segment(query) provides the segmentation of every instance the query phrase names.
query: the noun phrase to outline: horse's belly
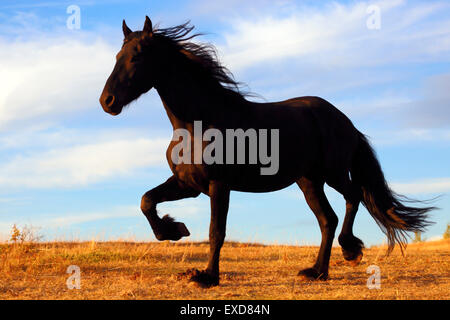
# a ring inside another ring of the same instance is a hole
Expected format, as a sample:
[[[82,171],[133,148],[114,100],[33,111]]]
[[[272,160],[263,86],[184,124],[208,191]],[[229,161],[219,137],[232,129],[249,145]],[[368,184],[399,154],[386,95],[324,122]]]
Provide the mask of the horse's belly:
[[[248,149],[245,150],[247,156],[246,160],[247,164],[237,164],[237,158],[230,162],[226,155],[226,149],[224,152],[221,163],[213,164],[206,164],[202,158],[197,165],[194,156],[194,145],[191,146],[189,155],[186,159],[190,163],[174,161],[172,156],[173,150],[177,155],[176,143],[172,140],[166,153],[166,157],[170,167],[175,176],[181,181],[187,185],[203,193],[208,194],[210,181],[223,181],[233,190],[247,192],[269,192],[282,189],[292,184],[305,174],[311,172],[311,168],[317,165],[317,155],[318,145],[315,139],[304,139],[301,135],[288,131],[280,133],[279,151],[275,153],[270,149],[270,158],[266,157],[263,162],[259,152],[255,164],[248,164],[249,154]],[[204,151],[204,145],[201,151]]]
[[[288,173],[284,167],[274,175],[267,175],[261,174],[261,167],[251,169],[245,168],[235,168],[235,170],[228,170],[224,178],[232,190],[247,192],[270,192],[279,190],[287,187],[299,179],[302,175],[298,168]]]
[[[208,194],[209,183],[216,180],[223,181],[232,190],[246,192],[270,192],[282,189],[290,185],[299,179],[301,174],[298,172],[287,174],[286,173],[271,175],[261,175],[260,168],[256,168],[252,166],[244,165],[211,165],[179,164],[175,165],[171,164],[172,171],[177,178],[185,184],[198,191]]]

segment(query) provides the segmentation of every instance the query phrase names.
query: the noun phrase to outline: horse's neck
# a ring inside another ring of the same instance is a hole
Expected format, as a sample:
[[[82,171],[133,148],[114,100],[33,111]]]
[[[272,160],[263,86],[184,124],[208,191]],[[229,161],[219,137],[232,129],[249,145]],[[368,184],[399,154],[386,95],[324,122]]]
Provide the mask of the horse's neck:
[[[195,121],[202,121],[212,125],[222,126],[227,125],[227,121],[231,124],[238,115],[237,109],[243,111],[249,103],[240,96],[220,87],[215,83],[211,83],[209,79],[203,79],[197,75],[193,75],[187,70],[182,67],[174,65],[165,75],[164,79],[157,84],[156,88],[160,96],[172,124],[175,128],[180,126],[184,123],[192,123]]]

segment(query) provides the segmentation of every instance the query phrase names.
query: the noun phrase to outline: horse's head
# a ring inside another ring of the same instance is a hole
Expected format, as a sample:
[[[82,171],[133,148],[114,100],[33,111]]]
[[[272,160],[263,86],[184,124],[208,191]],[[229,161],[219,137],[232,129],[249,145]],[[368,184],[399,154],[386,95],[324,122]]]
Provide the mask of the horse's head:
[[[114,115],[120,114],[124,106],[136,99],[142,94],[148,91],[154,86],[153,79],[156,75],[157,71],[157,63],[151,63],[157,60],[157,53],[153,48],[153,35],[152,22],[147,16],[146,18],[143,31],[132,32],[123,20],[124,43],[116,58],[116,63],[114,68],[106,83],[100,98],[100,102],[105,112]]]

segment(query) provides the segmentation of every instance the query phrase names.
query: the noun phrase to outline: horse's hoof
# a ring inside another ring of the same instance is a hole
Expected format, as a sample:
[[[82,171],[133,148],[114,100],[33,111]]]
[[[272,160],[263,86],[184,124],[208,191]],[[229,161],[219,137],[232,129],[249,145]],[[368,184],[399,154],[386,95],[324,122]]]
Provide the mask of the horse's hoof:
[[[349,261],[351,265],[355,266],[359,264],[362,259],[363,255],[362,250],[365,247],[362,241],[352,235],[343,235],[341,234],[338,239],[341,246],[343,256],[345,260]]]
[[[210,287],[219,285],[219,276],[216,276],[212,275],[206,271],[201,271],[197,269],[190,269],[185,272],[178,275],[178,279],[188,278],[189,281],[192,282],[196,283],[199,287],[204,288],[210,288]]]
[[[322,280],[327,280],[328,278],[328,274],[322,273],[313,268],[309,268],[299,271],[298,276],[304,279],[309,281]]]
[[[363,254],[361,250],[352,252],[351,251],[347,251],[343,249],[342,248],[342,252],[345,260],[346,260],[351,264],[349,265],[355,266],[359,265],[363,257]]]
[[[157,230],[154,230],[155,236],[159,241],[163,241],[168,240],[177,241],[181,239],[182,237],[186,237],[190,235],[190,233],[184,223],[179,222],[175,222],[174,219],[167,215],[165,215],[161,220],[160,224]]]

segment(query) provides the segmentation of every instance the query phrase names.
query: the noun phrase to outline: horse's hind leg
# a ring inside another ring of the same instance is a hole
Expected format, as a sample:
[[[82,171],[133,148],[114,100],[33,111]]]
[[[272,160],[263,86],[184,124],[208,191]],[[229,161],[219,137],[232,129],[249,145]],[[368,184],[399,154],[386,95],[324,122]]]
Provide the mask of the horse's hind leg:
[[[196,197],[201,193],[185,185],[174,176],[173,176],[167,180],[167,181],[144,194],[141,203],[141,209],[148,220],[157,239],[161,241],[164,240],[173,240],[175,241],[180,239],[184,236],[189,236],[190,234],[186,227],[183,223],[177,222],[167,215],[162,218],[162,219],[157,216],[156,205],[161,202],[177,200],[190,197]]]
[[[353,235],[353,225],[356,214],[357,213],[360,201],[360,192],[356,192],[351,195],[346,197],[346,213],[343,225],[342,230],[338,238],[339,243],[341,246],[342,252],[345,259],[352,262],[353,265],[357,265],[361,260],[363,255],[362,250],[364,246],[363,242],[358,238]]]
[[[362,250],[364,246],[363,242],[358,238],[353,235],[353,226],[356,214],[362,197],[360,188],[352,181],[346,175],[342,180],[327,180],[327,183],[343,195],[346,201],[346,212],[343,225],[342,230],[338,238],[339,243],[341,246],[343,255],[345,259],[352,262],[352,264],[357,265],[361,260],[363,255]]]
[[[303,192],[306,200],[309,206],[314,213],[319,223],[322,235],[322,240],[318,256],[316,262],[313,267],[300,271],[298,275],[306,278],[312,280],[320,279],[325,281],[328,277],[329,262],[333,240],[338,221],[337,217],[330,205],[325,195],[323,188],[324,183],[310,180],[306,178],[301,178],[297,183]]]

